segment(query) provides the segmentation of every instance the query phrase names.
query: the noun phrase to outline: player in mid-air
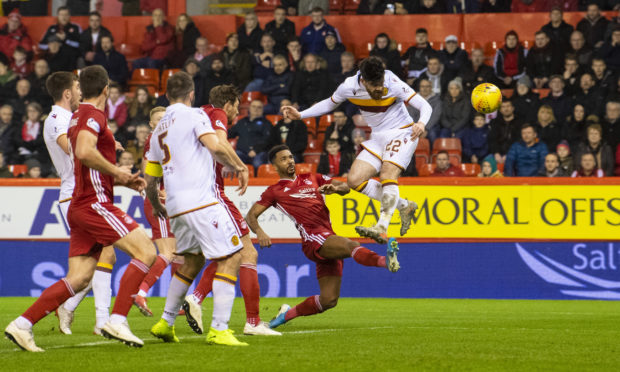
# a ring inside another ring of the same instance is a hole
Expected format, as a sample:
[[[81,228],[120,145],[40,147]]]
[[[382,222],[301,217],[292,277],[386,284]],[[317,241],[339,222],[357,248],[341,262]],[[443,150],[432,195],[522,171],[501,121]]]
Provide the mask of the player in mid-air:
[[[216,160],[229,168],[240,180],[240,193],[246,192],[249,174],[247,168],[237,157],[233,157],[227,145],[220,142],[205,111],[191,107],[194,97],[194,85],[192,77],[184,72],[177,72],[167,82],[167,96],[171,104],[153,132],[145,174],[147,185],[146,192],[156,216],[167,217],[170,212],[170,224],[177,241],[177,254],[184,255],[184,264],[179,267],[171,280],[162,317],[150,330],[153,335],[167,342],[178,342],[174,329],[174,322],[189,287],[204,265],[205,258],[219,262],[213,283],[213,316],[210,329],[206,339],[208,343],[235,346],[248,346],[236,338],[228,327],[235,295],[235,285],[240,265],[242,244],[233,219],[220,201],[215,180]],[[166,186],[166,207],[160,201],[158,184],[162,177]]]
[[[79,79],[83,101],[73,115],[68,133],[74,164],[75,185],[68,213],[68,219],[71,232],[69,252],[69,269],[66,276],[46,289],[30,308],[19,317],[10,323],[5,330],[5,335],[23,349],[30,351],[44,351],[35,344],[31,327],[69,298],[86,287],[91,280],[103,247],[113,245],[129,254],[132,258],[122,278],[112,314],[101,330],[104,337],[116,339],[130,346],[142,347],[144,342],[132,333],[127,322],[127,315],[133,303],[132,296],[137,293],[138,287],[155,259],[155,248],[143,229],[129,216],[114,205],[113,184],[120,184],[141,192],[146,182],[136,174],[132,174],[126,169],[116,166],[115,140],[107,125],[106,117],[103,111],[109,90],[109,79],[106,71],[100,66],[89,66],[82,70]]]
[[[430,104],[410,87],[389,70],[385,70],[382,59],[372,56],[361,62],[359,72],[354,76],[347,78],[337,89],[331,97],[319,102],[300,113],[293,106],[286,106],[282,108],[283,115],[294,120],[319,116],[333,111],[338,105],[347,100],[358,106],[364,118],[372,130],[370,139],[362,143],[363,150],[356,158],[347,176],[347,184],[353,189],[381,202],[380,217],[376,225],[371,227],[357,226],[356,231],[362,236],[371,238],[380,243],[387,243],[387,229],[395,209],[399,209],[401,221],[400,235],[404,235],[410,227],[417,204],[399,197],[398,179],[400,175],[408,166],[412,158],[420,136],[423,132],[432,112]],[[408,104],[420,111],[420,120],[414,123],[404,104]],[[371,178],[379,174],[380,182]]]
[[[251,230],[256,234],[261,247],[271,247],[270,237],[263,231],[258,222],[258,217],[271,206],[275,207],[293,220],[302,238],[302,249],[307,258],[316,263],[316,272],[321,294],[308,298],[293,308],[283,304],[277,315],[270,323],[270,328],[275,328],[299,316],[307,316],[320,313],[336,306],[340,293],[343,264],[343,259],[352,258],[361,265],[387,269],[392,272],[398,271],[399,265],[397,259],[398,245],[395,239],[391,238],[388,243],[386,256],[381,256],[350,239],[336,235],[332,229],[329,213],[322,194],[347,194],[350,190],[347,184],[319,174],[296,174],[294,157],[286,145],[277,145],[270,150],[269,158],[281,179],[275,184],[267,188],[263,193],[260,200],[254,204],[246,216],[246,220]]]
[[[241,263],[239,271],[239,282],[246,309],[246,323],[244,327],[244,335],[280,335],[282,334],[269,328],[267,323],[261,321],[259,312],[260,292],[257,269],[257,262],[258,254],[251,241],[247,224],[242,215],[231,200],[225,196],[223,170],[223,166],[218,162],[216,169],[216,179],[218,199],[227,210],[233,219],[240,236],[243,247],[241,251]],[[227,125],[238,115],[239,93],[233,85],[221,85],[215,87],[210,91],[209,104],[201,107],[209,117],[212,125],[220,142],[229,147],[229,151],[236,157],[234,150],[227,140]],[[197,333],[201,334],[203,330],[201,310],[201,304],[211,290],[214,276],[217,268],[217,262],[213,261],[205,270],[193,293],[186,297],[183,305],[190,327]]]

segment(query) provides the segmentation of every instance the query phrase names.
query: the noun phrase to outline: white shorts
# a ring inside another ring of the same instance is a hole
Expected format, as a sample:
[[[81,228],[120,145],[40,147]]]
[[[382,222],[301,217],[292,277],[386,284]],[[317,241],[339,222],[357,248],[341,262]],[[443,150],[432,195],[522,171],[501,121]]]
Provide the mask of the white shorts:
[[[171,228],[176,238],[177,254],[182,254],[186,253],[197,254],[201,252],[207,259],[212,260],[226,257],[240,250],[242,247],[236,226],[224,207],[219,203],[214,205],[181,215],[177,217],[170,219]]]
[[[386,161],[396,165],[404,171],[408,166],[412,159],[419,140],[411,140],[411,131],[408,127],[407,129],[396,129],[378,132],[378,133],[373,132],[370,139],[360,145],[365,149],[355,158],[371,164],[379,173],[382,163]]]

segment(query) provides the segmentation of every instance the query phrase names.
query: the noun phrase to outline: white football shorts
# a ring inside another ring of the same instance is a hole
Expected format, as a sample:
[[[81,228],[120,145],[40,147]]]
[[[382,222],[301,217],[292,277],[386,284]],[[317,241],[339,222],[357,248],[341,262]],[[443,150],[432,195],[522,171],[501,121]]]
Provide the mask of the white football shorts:
[[[412,159],[419,140],[411,140],[411,130],[408,128],[404,129],[395,129],[378,132],[373,132],[369,140],[363,142],[361,145],[364,149],[356,158],[362,160],[370,164],[379,172],[381,168],[382,162],[386,161],[396,165],[404,171],[408,166]]]

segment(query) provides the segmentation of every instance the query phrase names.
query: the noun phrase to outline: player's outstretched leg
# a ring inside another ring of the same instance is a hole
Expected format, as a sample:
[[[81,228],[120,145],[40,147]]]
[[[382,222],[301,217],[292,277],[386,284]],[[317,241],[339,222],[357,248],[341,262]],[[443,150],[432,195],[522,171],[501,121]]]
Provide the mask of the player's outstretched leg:
[[[325,241],[318,251],[319,256],[328,259],[343,259],[351,257],[355,261],[360,264],[365,266],[385,268],[393,272],[398,271],[399,267],[397,259],[398,248],[398,244],[394,238],[390,238],[388,242],[387,252],[387,256],[382,256],[367,248],[360,246],[359,243],[347,238],[335,235],[331,235]]]
[[[103,248],[101,255],[93,276],[92,283],[95,308],[96,322],[93,331],[94,335],[102,335],[101,330],[108,321],[110,316],[110,309],[112,293],[111,283],[112,279],[112,272],[116,259],[115,251],[113,246],[108,246]]]

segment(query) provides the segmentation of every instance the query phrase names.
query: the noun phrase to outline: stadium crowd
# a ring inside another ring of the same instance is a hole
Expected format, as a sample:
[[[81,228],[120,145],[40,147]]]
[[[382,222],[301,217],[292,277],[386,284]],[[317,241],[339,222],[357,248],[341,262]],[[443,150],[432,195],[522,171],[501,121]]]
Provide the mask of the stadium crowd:
[[[56,177],[42,138],[43,121],[52,105],[45,88],[46,77],[54,71],[74,71],[94,63],[104,66],[113,81],[106,109],[111,131],[127,150],[119,154],[119,163],[132,164],[139,170],[145,141],[149,133],[148,114],[154,106],[168,106],[166,96],[152,87],[131,85],[132,69],[182,69],[194,77],[197,107],[208,103],[209,89],[220,84],[234,84],[245,93],[240,116],[228,133],[241,160],[257,169],[267,162],[267,150],[278,144],[287,143],[298,162],[314,162],[322,174],[345,176],[370,131],[356,106],[345,102],[331,115],[315,120],[295,121],[277,116],[284,104],[304,109],[329,96],[345,79],[356,74],[356,56],[344,46],[337,29],[326,22],[323,9],[329,9],[328,1],[283,1],[273,12],[273,20],[261,28],[255,13],[248,13],[236,33],[227,34],[225,45],[214,50],[187,14],[178,15],[174,26],[166,21],[164,11],[155,5],[142,11],[151,14],[152,23],[146,27],[141,45],[142,57],[128,63],[126,57],[114,48],[114,32],[102,27],[101,14],[69,6],[58,8],[56,21],[38,41],[28,32],[17,9],[12,10],[0,30],[0,177],[12,177],[6,166],[23,163],[28,167],[24,177]],[[549,22],[533,35],[519,35],[514,31],[507,32],[492,61],[486,60],[483,49],[463,50],[456,35],[447,35],[440,48],[432,44],[425,28],[415,30],[416,44],[400,54],[396,40],[384,33],[377,34],[370,54],[384,59],[385,66],[413,87],[434,107],[419,151],[404,175],[464,176],[462,163],[479,165],[472,168],[481,177],[518,176],[563,177],[597,177],[620,176],[620,15],[607,20],[600,11],[620,8],[618,1],[554,1],[532,0],[436,1],[361,0],[358,14],[415,14],[467,12],[549,11]],[[487,116],[474,112],[469,99],[472,89],[482,81],[498,85],[506,94],[498,112]],[[562,11],[585,10],[584,18],[575,26],[564,22]],[[300,31],[286,16],[310,14],[312,22]],[[71,22],[71,14],[89,14],[88,29]],[[527,50],[519,40],[534,37],[534,42]],[[409,107],[413,119],[419,114]]]

